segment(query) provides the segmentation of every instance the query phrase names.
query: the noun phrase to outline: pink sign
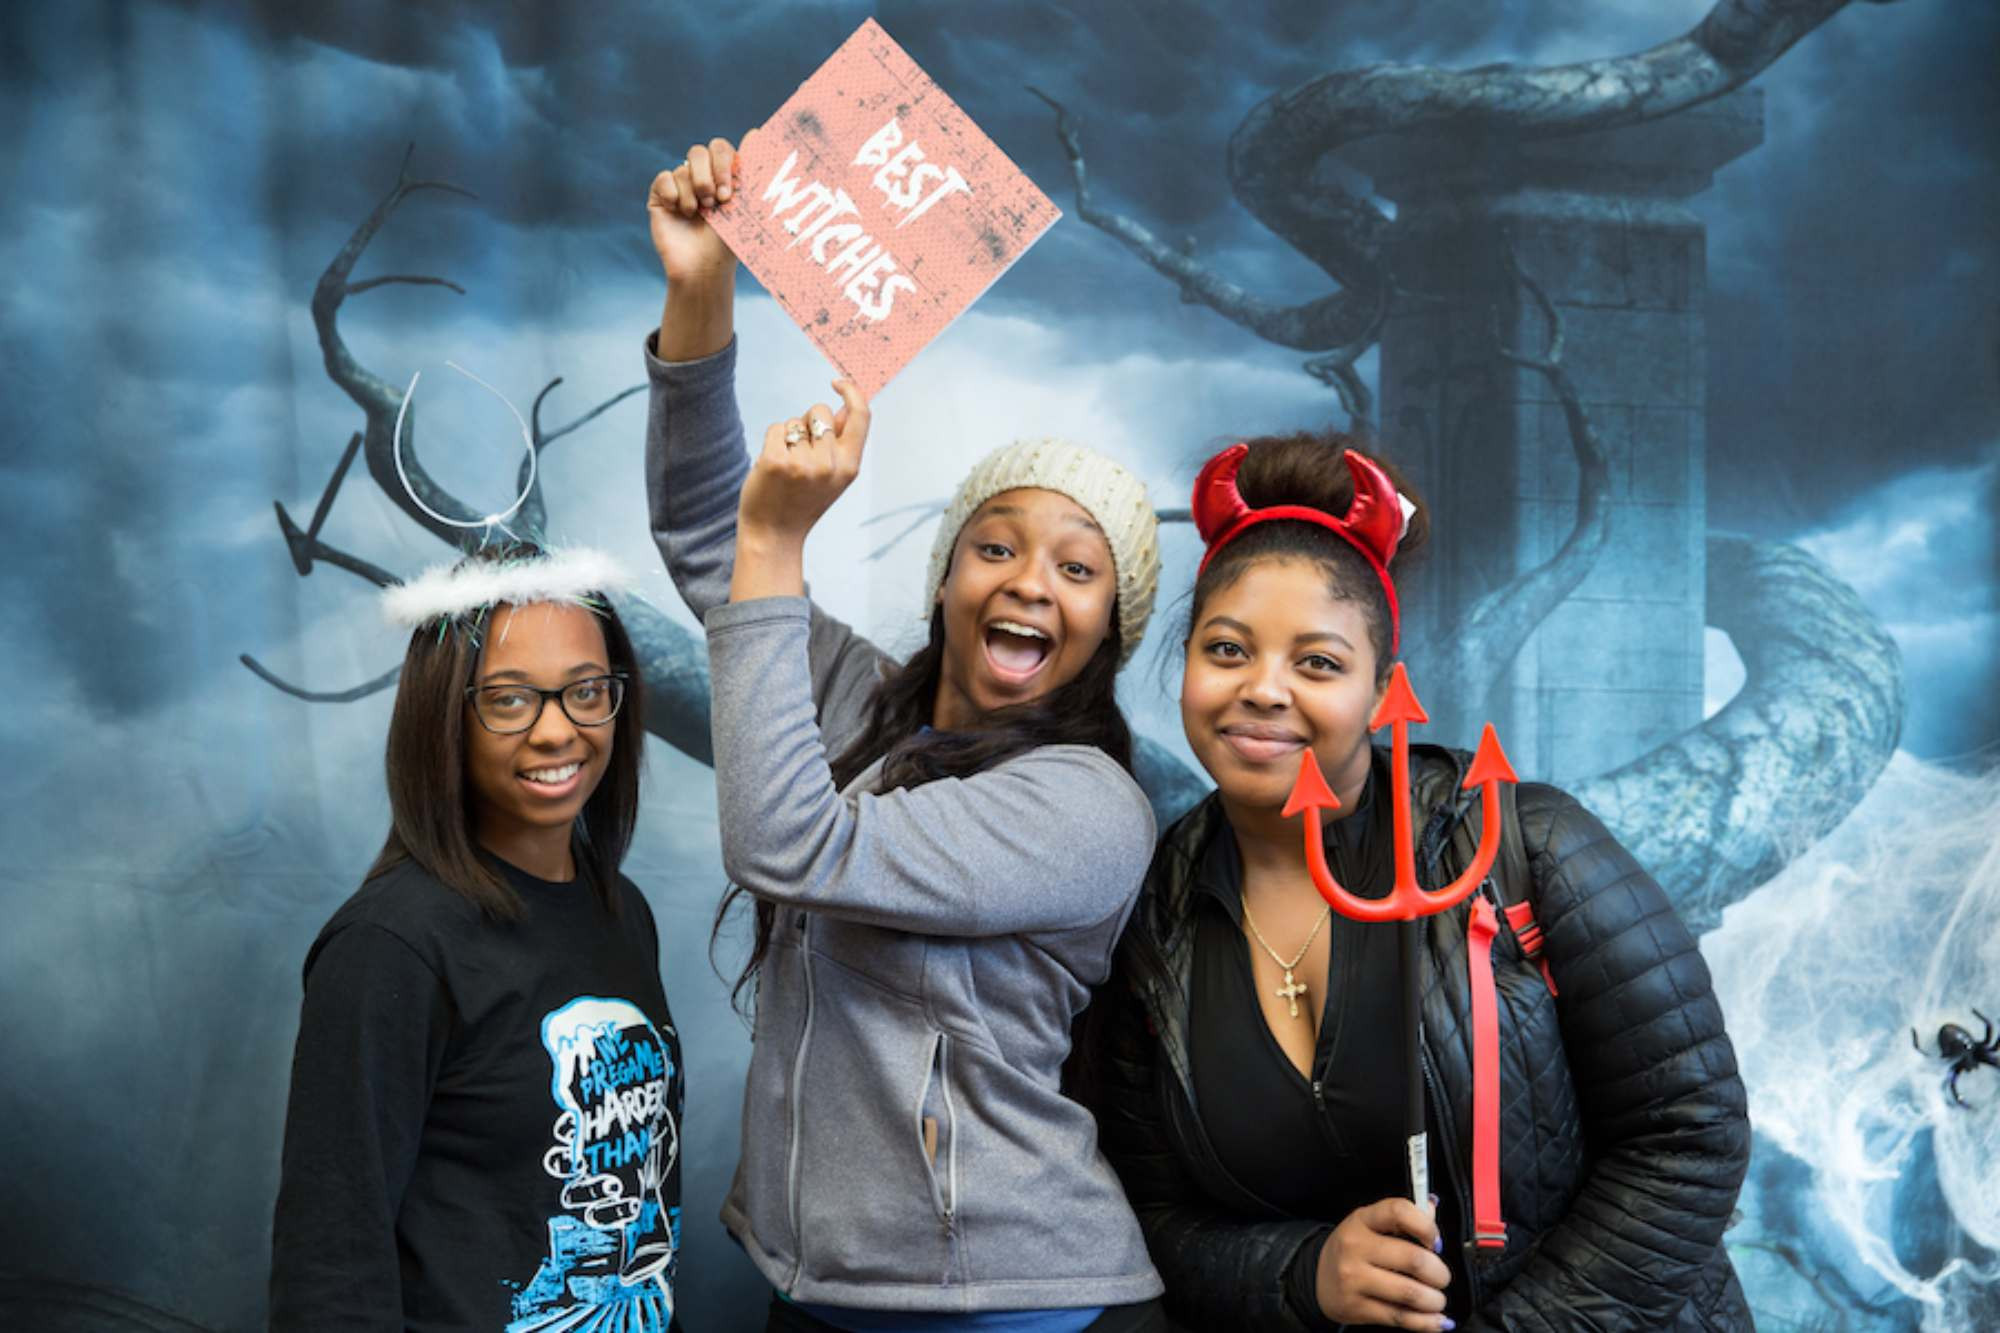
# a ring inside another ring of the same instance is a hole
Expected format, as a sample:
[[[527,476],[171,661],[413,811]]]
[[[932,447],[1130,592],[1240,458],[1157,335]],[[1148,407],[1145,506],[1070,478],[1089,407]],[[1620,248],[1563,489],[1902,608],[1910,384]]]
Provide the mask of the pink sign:
[[[741,192],[709,218],[750,270],[845,375],[870,398],[981,294],[1053,224],[1061,213],[874,21],[869,19],[791,96],[741,153]]]

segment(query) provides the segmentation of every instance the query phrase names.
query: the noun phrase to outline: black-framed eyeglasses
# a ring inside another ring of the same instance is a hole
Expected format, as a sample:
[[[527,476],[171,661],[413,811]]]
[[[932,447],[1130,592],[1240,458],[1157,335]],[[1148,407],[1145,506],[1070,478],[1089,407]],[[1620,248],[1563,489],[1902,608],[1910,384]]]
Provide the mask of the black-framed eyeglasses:
[[[628,678],[623,672],[579,678],[558,689],[543,689],[528,684],[512,682],[466,687],[478,720],[488,731],[503,735],[524,733],[536,725],[549,699],[555,699],[568,719],[578,727],[598,727],[613,721],[622,703]]]

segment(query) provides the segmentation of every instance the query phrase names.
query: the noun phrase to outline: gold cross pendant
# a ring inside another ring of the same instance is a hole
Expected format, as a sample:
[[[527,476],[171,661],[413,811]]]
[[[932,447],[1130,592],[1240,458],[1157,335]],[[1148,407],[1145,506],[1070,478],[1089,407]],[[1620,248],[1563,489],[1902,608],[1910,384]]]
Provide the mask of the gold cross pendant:
[[[1290,969],[1286,969],[1283,985],[1274,989],[1274,993],[1288,1002],[1290,1016],[1295,1018],[1300,1014],[1296,996],[1306,993],[1308,987],[1294,980],[1294,972]]]

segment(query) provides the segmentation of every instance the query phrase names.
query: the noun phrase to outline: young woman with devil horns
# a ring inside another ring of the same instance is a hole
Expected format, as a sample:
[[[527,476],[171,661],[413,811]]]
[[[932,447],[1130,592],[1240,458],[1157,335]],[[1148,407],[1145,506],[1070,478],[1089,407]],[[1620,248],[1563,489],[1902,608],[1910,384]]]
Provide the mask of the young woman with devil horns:
[[[1307,871],[1301,818],[1286,809],[1309,749],[1339,804],[1302,813],[1323,820],[1327,869],[1354,894],[1380,898],[1392,887],[1397,803],[1408,802],[1410,849],[1423,885],[1441,885],[1464,873],[1480,835],[1478,801],[1461,791],[1469,757],[1433,746],[1411,746],[1409,791],[1392,791],[1390,754],[1369,739],[1400,643],[1395,574],[1425,537],[1426,513],[1386,466],[1338,437],[1301,435],[1236,444],[1210,461],[1197,481],[1193,512],[1208,548],[1192,593],[1181,702],[1187,741],[1218,789],[1165,833],[1079,1059],[1079,1076],[1166,1284],[1169,1314],[1191,1329],[1749,1329],[1751,1317],[1721,1241],[1746,1167],[1749,1138],[1743,1089],[1703,960],[1659,887],[1589,812],[1554,787],[1526,784],[1503,802],[1501,854],[1483,888],[1457,908],[1422,919],[1422,1057],[1434,1206],[1407,1199],[1396,930],[1333,913]]]

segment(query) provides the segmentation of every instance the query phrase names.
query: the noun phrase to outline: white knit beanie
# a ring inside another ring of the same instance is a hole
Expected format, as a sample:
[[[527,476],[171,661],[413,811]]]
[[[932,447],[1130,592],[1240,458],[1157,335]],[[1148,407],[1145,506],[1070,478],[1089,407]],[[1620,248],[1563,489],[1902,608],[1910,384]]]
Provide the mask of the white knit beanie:
[[[942,586],[960,530],[978,508],[996,494],[1020,488],[1046,489],[1066,496],[1085,510],[1102,530],[1112,551],[1116,581],[1116,604],[1121,643],[1120,665],[1129,660],[1141,641],[1153,607],[1159,571],[1157,520],[1144,484],[1118,464],[1083,446],[1056,439],[1022,440],[989,453],[975,465],[956,492],[939,525],[930,559],[923,613],[927,618]]]

